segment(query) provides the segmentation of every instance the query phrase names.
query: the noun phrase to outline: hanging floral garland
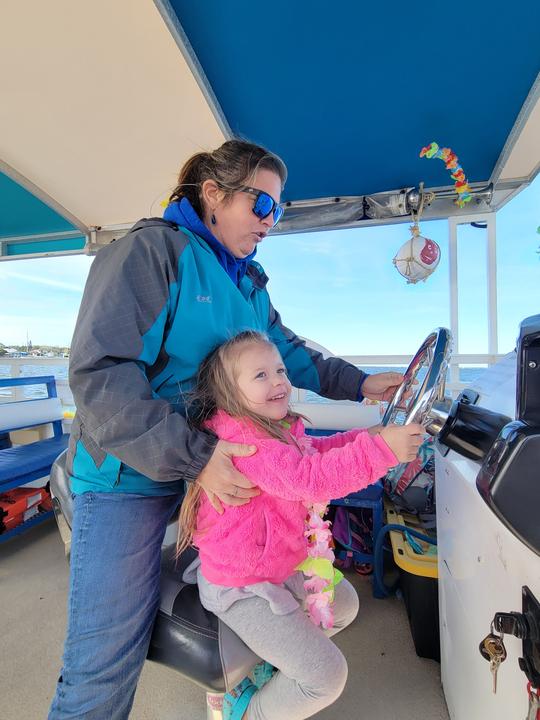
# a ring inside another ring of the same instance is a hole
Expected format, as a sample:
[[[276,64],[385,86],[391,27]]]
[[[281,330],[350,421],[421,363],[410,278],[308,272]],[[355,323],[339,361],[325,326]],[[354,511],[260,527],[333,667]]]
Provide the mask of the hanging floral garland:
[[[472,198],[471,193],[471,189],[468,183],[464,172],[458,161],[457,155],[449,148],[440,148],[437,143],[433,142],[421,149],[420,158],[425,157],[429,159],[436,158],[440,159],[444,162],[447,170],[451,170],[451,176],[454,181],[455,189],[459,197],[454,201],[459,207],[463,208]]]

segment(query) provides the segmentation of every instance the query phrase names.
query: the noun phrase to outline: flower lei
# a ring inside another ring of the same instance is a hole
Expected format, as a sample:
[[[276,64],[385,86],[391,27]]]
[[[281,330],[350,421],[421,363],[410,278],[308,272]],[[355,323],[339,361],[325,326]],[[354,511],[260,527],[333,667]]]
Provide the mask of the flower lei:
[[[306,528],[304,534],[308,541],[308,556],[296,569],[303,572],[308,577],[304,582],[304,589],[309,593],[306,600],[307,609],[311,620],[315,625],[320,625],[324,629],[333,628],[334,618],[332,605],[335,593],[335,586],[343,579],[343,575],[333,564],[335,557],[332,547],[332,534],[330,528],[330,522],[322,519],[326,509],[326,504],[314,504],[310,507],[306,521]]]
[[[335,587],[343,578],[343,573],[333,566],[335,556],[333,550],[332,534],[330,529],[331,523],[322,519],[327,509],[326,503],[313,503],[308,509],[308,514],[306,518],[304,535],[307,539],[308,547],[308,557],[295,569],[302,572],[307,578],[304,582],[304,588],[308,593],[306,600],[306,605],[310,619],[316,626],[320,625],[324,629],[332,629],[334,622],[334,617],[332,605],[335,594]],[[279,423],[289,431],[291,424],[283,420]],[[302,453],[301,440],[293,438]]]

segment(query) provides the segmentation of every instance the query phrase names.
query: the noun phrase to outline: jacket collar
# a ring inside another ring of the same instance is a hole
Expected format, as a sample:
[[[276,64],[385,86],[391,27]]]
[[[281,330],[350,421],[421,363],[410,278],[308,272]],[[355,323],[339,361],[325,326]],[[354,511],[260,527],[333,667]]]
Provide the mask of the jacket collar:
[[[248,264],[256,254],[256,250],[245,258],[238,259],[218,240],[202,221],[187,198],[182,198],[181,202],[173,202],[169,204],[164,213],[164,219],[172,222],[180,227],[184,227],[201,237],[209,246],[233,282],[238,285],[246,273]]]

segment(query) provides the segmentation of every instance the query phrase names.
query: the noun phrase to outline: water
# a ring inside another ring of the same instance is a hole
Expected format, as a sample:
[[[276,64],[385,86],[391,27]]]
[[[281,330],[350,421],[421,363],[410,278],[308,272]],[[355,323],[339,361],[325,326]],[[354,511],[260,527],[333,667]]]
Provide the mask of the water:
[[[459,381],[464,383],[470,386],[487,368],[487,366],[476,366],[472,367],[459,367]],[[404,373],[408,366],[357,366],[362,370],[370,374],[386,372],[394,372]],[[306,391],[306,402],[322,404],[332,402],[310,391]],[[425,374],[425,369],[421,368],[417,378],[422,379]],[[447,382],[449,382],[449,374],[447,374]]]
[[[45,365],[29,364],[20,366],[21,376],[31,377],[47,375],[53,375],[57,379],[66,380],[68,376],[68,369],[67,365]],[[485,367],[477,366],[473,367],[462,367],[459,371],[459,377],[460,381],[468,385],[478,378],[481,373],[485,370]],[[24,387],[24,398],[33,399],[47,396],[45,385],[37,385]],[[365,366],[360,368],[366,372],[373,374],[381,372],[385,372],[394,371],[403,373],[406,369],[406,366]],[[333,402],[314,394],[313,392],[307,391],[306,396],[306,402],[321,403]],[[5,378],[10,376],[10,365],[2,365],[0,360],[0,378]],[[0,396],[10,397],[10,389],[0,389]]]
[[[49,375],[54,375],[55,378],[65,380],[68,376],[68,369],[67,365],[54,366],[55,365],[45,365],[43,366],[32,364],[21,366],[21,376],[30,377]],[[475,366],[477,367],[463,367],[459,369],[459,377],[460,381],[466,384],[470,384],[480,376],[486,367]],[[406,370],[406,366],[365,366],[359,368],[371,374],[394,371],[402,373]],[[24,389],[26,397],[33,398],[42,397],[46,396],[46,389],[44,385],[39,386],[30,386]],[[308,402],[330,402],[325,399],[308,390],[306,397]],[[0,364],[0,378],[5,378],[9,377],[10,371],[10,366]],[[10,395],[9,390],[0,390],[0,395]]]

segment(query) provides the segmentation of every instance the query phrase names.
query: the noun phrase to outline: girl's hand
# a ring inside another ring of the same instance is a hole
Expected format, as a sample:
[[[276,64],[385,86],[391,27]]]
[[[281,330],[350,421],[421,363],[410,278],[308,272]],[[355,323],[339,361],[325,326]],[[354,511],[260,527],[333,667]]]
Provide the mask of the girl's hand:
[[[256,452],[256,446],[231,443],[223,440],[219,440],[210,459],[198,477],[197,482],[206,493],[212,505],[218,513],[223,514],[223,508],[220,501],[230,505],[242,505],[248,503],[251,497],[260,494],[260,490],[235,468],[232,462],[232,456],[250,456]]]
[[[415,459],[419,447],[423,441],[423,437],[425,432],[423,426],[416,424],[412,424],[404,426],[391,424],[380,430],[380,435],[385,441],[396,456],[399,461],[404,463],[409,462]]]
[[[365,379],[361,387],[361,394],[365,397],[372,400],[387,401],[391,400],[404,378],[403,374],[395,372],[384,372],[370,375]]]

